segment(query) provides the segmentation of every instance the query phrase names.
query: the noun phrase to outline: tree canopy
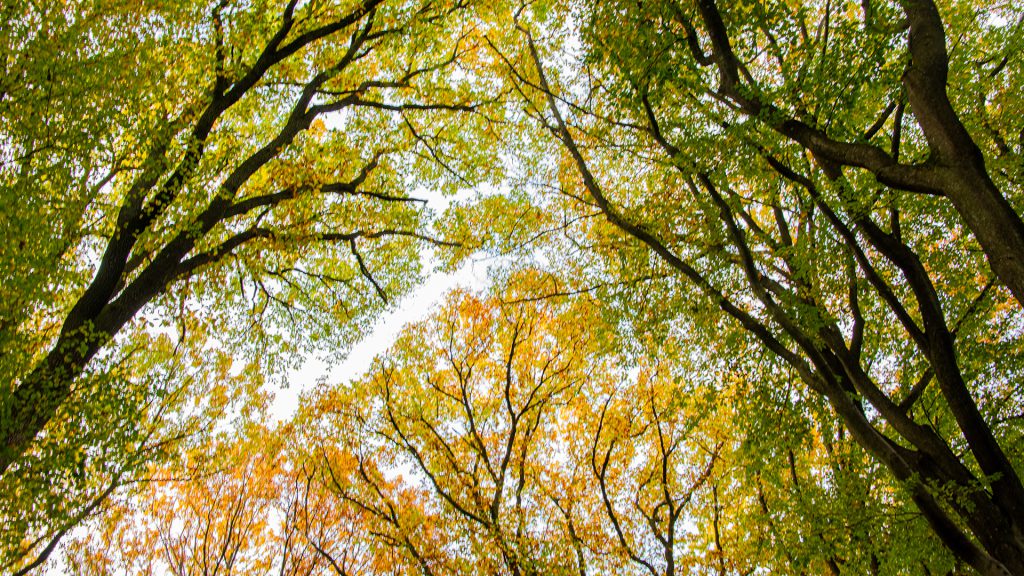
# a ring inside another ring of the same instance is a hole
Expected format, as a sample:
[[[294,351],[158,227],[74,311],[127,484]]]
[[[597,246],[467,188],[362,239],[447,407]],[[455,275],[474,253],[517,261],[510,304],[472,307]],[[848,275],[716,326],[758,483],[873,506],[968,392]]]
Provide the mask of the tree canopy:
[[[998,0],[476,2],[472,0],[173,1],[134,5],[108,0],[13,4],[0,9],[0,188],[3,192],[0,299],[0,571],[24,574],[58,565],[73,573],[500,574],[1024,574],[1024,226],[1022,222],[1024,9]],[[491,261],[488,287],[452,292],[353,382],[321,382],[283,423],[268,415],[269,398],[303,357],[341,355],[432,269],[448,274],[469,258]]]

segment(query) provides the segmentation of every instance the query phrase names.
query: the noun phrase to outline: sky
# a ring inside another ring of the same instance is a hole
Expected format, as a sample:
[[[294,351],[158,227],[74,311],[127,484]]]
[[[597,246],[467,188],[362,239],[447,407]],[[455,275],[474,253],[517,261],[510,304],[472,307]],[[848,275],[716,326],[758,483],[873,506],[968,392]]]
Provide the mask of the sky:
[[[289,387],[274,389],[274,400],[270,408],[270,414],[278,422],[291,418],[297,409],[301,394],[323,380],[333,384],[345,383],[364,374],[375,357],[384,352],[393,344],[404,327],[427,317],[439,304],[446,293],[458,287],[479,289],[487,284],[487,262],[470,260],[453,273],[434,272],[416,289],[402,300],[399,305],[382,315],[363,339],[353,346],[344,360],[332,366],[320,359],[313,357],[307,358],[301,367],[289,375]]]

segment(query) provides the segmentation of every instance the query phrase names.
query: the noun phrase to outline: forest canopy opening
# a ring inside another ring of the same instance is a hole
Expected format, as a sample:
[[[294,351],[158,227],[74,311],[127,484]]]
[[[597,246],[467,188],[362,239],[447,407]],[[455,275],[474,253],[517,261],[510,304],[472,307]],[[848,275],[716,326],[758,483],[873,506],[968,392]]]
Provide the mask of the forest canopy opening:
[[[174,1],[139,6],[108,0],[67,1],[0,8],[0,190],[0,266],[0,571],[24,574],[59,566],[78,575],[115,572],[328,574],[797,573],[1024,574],[1024,225],[1021,220],[1024,137],[1024,9],[1006,1],[926,0],[478,2],[474,0]],[[443,273],[478,258],[491,262],[488,287],[453,291],[351,382],[323,382],[305,395],[294,418],[275,423],[266,410],[271,392],[305,354],[342,355],[424,278],[427,251]]]

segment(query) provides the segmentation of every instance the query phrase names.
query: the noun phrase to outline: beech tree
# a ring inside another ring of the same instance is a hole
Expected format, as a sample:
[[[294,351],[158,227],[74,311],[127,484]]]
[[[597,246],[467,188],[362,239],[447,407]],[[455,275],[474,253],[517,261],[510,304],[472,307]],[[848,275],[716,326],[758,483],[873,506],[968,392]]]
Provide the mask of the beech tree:
[[[231,350],[238,370],[248,356],[259,364],[247,371],[253,382],[282,371],[289,349],[343,345],[364,329],[368,320],[416,282],[423,246],[454,245],[431,228],[432,214],[413,187],[435,196],[468,184],[472,152],[451,158],[458,144],[487,128],[473,78],[456,74],[479,46],[464,3],[330,2],[173,2],[143,7],[100,1],[5,5],[0,37],[6,55],[0,90],[2,229],[3,304],[0,313],[0,479],[12,505],[3,507],[6,519],[30,518],[26,503],[48,499],[58,509],[67,495],[31,480],[66,468],[107,466],[93,445],[105,436],[75,434],[76,412],[85,410],[84,426],[92,428],[130,396],[111,424],[122,428],[147,417],[130,411],[153,401],[147,371],[156,368],[146,339],[169,334],[174,354],[191,345],[212,359],[211,349]],[[63,513],[73,518],[90,507],[66,506]],[[10,531],[13,542],[39,534]],[[134,451],[127,440],[120,451]]]
[[[7,379],[12,382],[3,400],[1,471],[7,469],[23,453],[71,391],[72,383],[98,351],[156,297],[221,263],[257,254],[264,256],[245,270],[268,299],[301,297],[317,282],[342,291],[359,275],[383,299],[407,282],[402,276],[373,275],[361,244],[425,237],[415,204],[401,185],[402,170],[389,157],[405,147],[394,137],[422,122],[415,112],[472,109],[455,87],[447,90],[437,79],[438,71],[454,64],[471,45],[457,36],[468,32],[446,18],[460,6],[381,6],[381,1],[347,8],[290,2],[279,14],[231,9],[226,4],[180,7],[168,14],[150,12],[151,29],[135,29],[146,50],[128,45],[99,59],[125,58],[107,65],[133,65],[136,73],[158,74],[169,67],[176,73],[147,92],[133,94],[135,107],[152,107],[147,111],[126,110],[132,124],[86,134],[101,143],[83,159],[45,152],[64,143],[42,132],[10,135],[7,193],[31,192],[52,165],[69,161],[75,177],[65,185],[85,188],[77,199],[78,218],[99,220],[90,231],[51,248],[44,228],[30,236],[48,250],[58,269],[63,254],[74,253],[77,265],[89,255],[97,257],[90,280],[54,318],[33,319],[58,324],[58,333]],[[69,45],[87,35],[108,33],[129,16],[100,5],[73,22],[54,41],[40,33],[19,55],[19,64],[46,70],[47,65],[74,67]],[[79,93],[60,94],[39,111],[31,99],[8,91],[14,121],[41,127],[73,112],[87,97],[102,98],[122,77],[95,79]],[[324,115],[348,112],[342,130],[326,130]],[[35,19],[51,21],[56,14],[36,14],[28,7],[16,23],[27,27]],[[273,290],[260,281],[276,273],[282,289]],[[37,51],[51,54],[49,62],[33,60]],[[392,242],[396,256],[410,243]],[[280,247],[281,258],[269,258],[271,247]],[[350,295],[352,317],[361,302]],[[420,42],[415,54],[399,48]],[[301,256],[283,249],[301,245]],[[90,65],[89,54],[75,55]],[[173,37],[191,29],[192,37]]]
[[[538,491],[538,475],[559,465],[554,433],[560,411],[578,394],[589,375],[585,371],[593,342],[584,331],[591,323],[565,324],[548,306],[501,307],[494,302],[456,294],[433,320],[408,331],[396,346],[393,356],[381,359],[355,400],[374,409],[363,417],[372,434],[379,435],[385,449],[395,451],[429,487],[424,506],[438,508],[444,548],[457,550],[456,542],[473,552],[470,558],[451,557],[447,563],[459,573],[485,570],[513,574],[538,574],[563,571],[568,558],[557,549],[558,529],[541,521],[548,516]]]
[[[738,3],[723,12],[713,1],[691,5],[594,4],[578,14],[587,24],[582,57],[568,67],[546,65],[544,53],[558,42],[538,43],[525,12],[520,12],[518,49],[494,44],[531,117],[554,138],[560,196],[551,204],[568,213],[603,215],[604,223],[582,219],[581,235],[620,235],[631,240],[611,253],[619,259],[604,273],[639,278],[670,274],[688,286],[681,298],[715,308],[732,321],[721,329],[739,329],[828,402],[851,435],[905,486],[936,534],[963,562],[988,575],[1024,571],[1024,542],[1019,538],[1024,491],[1019,476],[1017,366],[1004,352],[1018,349],[1018,334],[1003,327],[1022,311],[1009,267],[1014,235],[993,223],[997,219],[1014,229],[1020,220],[984,166],[984,156],[945,97],[949,59],[942,40],[945,30],[934,3],[848,6]],[[992,156],[1019,154],[1000,135],[1011,127],[992,123],[987,101],[1005,97],[1000,72],[1019,65],[1010,51],[1020,23],[1016,15],[965,13],[955,4],[946,7],[947,19],[964,45],[958,64],[990,79],[987,83],[964,80],[949,90],[979,95],[969,114],[985,127]],[[1017,174],[1008,170],[1001,189],[1015,193]],[[994,276],[973,246],[977,240]]]

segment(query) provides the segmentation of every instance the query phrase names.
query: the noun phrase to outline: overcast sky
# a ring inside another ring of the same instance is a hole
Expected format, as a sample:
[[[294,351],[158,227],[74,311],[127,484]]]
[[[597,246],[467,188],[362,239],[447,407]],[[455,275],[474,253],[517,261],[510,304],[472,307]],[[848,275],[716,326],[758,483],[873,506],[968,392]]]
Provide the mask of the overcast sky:
[[[367,336],[353,347],[345,360],[331,367],[325,362],[316,358],[310,358],[289,377],[289,387],[284,389],[278,388],[274,389],[275,399],[271,406],[271,416],[278,421],[286,420],[295,413],[301,393],[313,386],[321,379],[333,384],[347,382],[362,375],[369,367],[374,357],[384,352],[394,343],[402,329],[409,324],[423,319],[436,308],[445,293],[457,287],[478,289],[486,285],[487,263],[470,260],[454,273],[435,273],[429,276],[424,283],[402,300],[398,307],[381,316]]]

